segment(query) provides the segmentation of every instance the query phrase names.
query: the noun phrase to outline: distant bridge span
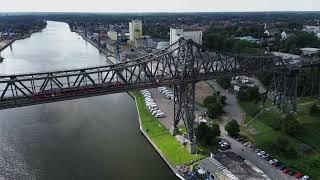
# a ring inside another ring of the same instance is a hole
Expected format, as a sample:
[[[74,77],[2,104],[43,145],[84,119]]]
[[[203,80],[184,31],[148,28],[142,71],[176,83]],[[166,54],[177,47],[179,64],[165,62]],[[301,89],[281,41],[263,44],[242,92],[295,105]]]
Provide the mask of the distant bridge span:
[[[260,56],[230,55],[211,53],[206,51],[199,45],[190,40],[180,39],[178,42],[164,49],[139,58],[135,60],[128,61],[113,65],[77,69],[35,73],[26,74],[4,75],[0,75],[0,109],[4,109],[31,105],[79,98],[93,96],[125,92],[138,89],[142,89],[163,86],[173,86],[176,100],[174,104],[174,125],[172,132],[177,134],[177,125],[181,119],[185,123],[190,141],[189,151],[194,152],[194,141],[195,143],[193,128],[195,83],[199,81],[214,79],[220,77],[227,77],[244,74],[254,74],[263,71],[267,71],[271,72],[288,70],[288,64],[281,59],[273,56]],[[293,67],[296,69],[318,65],[316,62],[302,63]]]

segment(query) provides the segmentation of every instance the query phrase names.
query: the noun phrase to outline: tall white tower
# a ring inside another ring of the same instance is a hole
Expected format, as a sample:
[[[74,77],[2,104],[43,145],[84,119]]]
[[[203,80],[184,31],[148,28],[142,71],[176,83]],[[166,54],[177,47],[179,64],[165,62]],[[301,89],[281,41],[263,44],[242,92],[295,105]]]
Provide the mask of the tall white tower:
[[[135,45],[136,46],[138,46],[143,38],[142,33],[142,21],[138,20],[134,20],[131,22],[129,22],[129,29],[130,39],[131,43]]]

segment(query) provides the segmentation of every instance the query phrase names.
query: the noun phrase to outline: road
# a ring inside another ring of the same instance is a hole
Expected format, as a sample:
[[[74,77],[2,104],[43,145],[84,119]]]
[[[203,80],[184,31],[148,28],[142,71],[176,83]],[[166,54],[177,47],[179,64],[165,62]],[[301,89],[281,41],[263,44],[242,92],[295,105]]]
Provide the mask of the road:
[[[238,103],[237,99],[235,95],[229,92],[228,92],[224,89],[217,83],[213,80],[209,80],[211,81],[207,81],[210,86],[214,87],[215,90],[221,92],[221,95],[226,96],[226,104],[223,109],[227,115],[232,116],[230,117],[238,122],[238,124],[242,124],[244,121],[245,116],[245,112],[243,111]]]
[[[226,139],[230,144],[231,145],[231,149],[227,151],[231,151],[239,155],[247,160],[248,160],[264,172],[270,179],[275,180],[294,180],[295,178],[288,175],[275,168],[266,161],[260,157],[255,153],[254,149],[246,147],[234,139],[229,137],[226,132],[224,128],[224,124],[223,122],[220,126],[221,134],[221,138]]]

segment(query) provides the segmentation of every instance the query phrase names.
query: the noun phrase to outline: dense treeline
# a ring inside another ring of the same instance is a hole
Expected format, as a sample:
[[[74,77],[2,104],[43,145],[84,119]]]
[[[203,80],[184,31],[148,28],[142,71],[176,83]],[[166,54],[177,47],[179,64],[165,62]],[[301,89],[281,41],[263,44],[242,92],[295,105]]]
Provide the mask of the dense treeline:
[[[0,31],[5,32],[7,28],[10,28],[10,32],[12,33],[16,33],[25,34],[32,30],[40,30],[46,27],[47,23],[44,21],[43,21],[41,17],[34,15],[25,15],[23,16],[1,16],[0,19]]]

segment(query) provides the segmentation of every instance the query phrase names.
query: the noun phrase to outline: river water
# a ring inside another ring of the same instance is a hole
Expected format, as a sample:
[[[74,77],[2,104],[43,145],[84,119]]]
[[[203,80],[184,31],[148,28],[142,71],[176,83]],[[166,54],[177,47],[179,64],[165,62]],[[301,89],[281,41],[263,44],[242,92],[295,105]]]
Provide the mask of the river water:
[[[5,110],[0,110],[0,178],[12,179],[71,180],[130,179],[145,180],[166,180],[175,178],[169,169],[139,131],[138,118],[134,102],[127,93],[117,94],[52,103]],[[30,72],[49,71],[99,65],[106,65],[105,56],[99,53],[97,49],[85,41],[78,35],[70,31],[69,26],[65,23],[48,21],[47,27],[41,32],[33,34],[30,38],[17,41],[0,53],[5,59],[0,65],[0,74],[9,74]]]

